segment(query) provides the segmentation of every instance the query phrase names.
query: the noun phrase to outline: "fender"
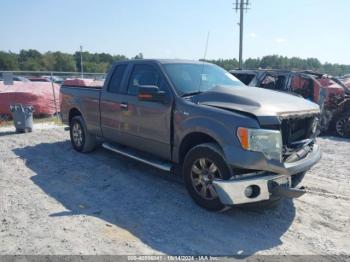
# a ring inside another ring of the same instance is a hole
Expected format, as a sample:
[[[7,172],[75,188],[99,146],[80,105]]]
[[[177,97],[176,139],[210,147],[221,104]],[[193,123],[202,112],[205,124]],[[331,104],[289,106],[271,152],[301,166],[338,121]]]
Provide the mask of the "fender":
[[[195,133],[201,133],[210,137],[216,141],[222,149],[228,144],[235,144],[234,139],[228,140],[234,136],[234,130],[229,130],[223,123],[212,118],[200,116],[198,117],[192,117],[185,120],[181,122],[181,129],[185,131],[181,132],[177,132],[174,137],[173,158],[172,160],[177,163],[179,160],[179,152],[181,144],[188,135]]]

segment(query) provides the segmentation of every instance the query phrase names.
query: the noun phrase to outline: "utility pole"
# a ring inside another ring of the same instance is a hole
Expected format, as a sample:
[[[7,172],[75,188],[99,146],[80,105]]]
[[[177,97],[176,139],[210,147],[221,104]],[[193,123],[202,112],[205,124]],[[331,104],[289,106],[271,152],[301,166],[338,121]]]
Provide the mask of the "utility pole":
[[[81,73],[81,78],[84,78],[83,62],[83,47],[81,44],[80,49],[80,59]]]
[[[249,4],[249,0],[236,0],[235,7],[233,8],[237,11],[235,12],[240,11],[240,20],[239,24],[240,28],[239,47],[239,68],[242,69],[243,67],[243,33],[244,15],[244,10],[248,10]]]

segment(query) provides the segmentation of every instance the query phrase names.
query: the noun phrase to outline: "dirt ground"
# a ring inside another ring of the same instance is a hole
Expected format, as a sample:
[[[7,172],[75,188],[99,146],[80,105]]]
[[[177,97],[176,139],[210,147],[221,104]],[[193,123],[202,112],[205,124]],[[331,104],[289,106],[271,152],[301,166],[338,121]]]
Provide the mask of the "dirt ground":
[[[224,213],[210,213],[196,206],[189,197],[180,179],[127,159],[101,149],[89,154],[80,154],[74,151],[70,145],[68,132],[64,128],[47,124],[35,125],[35,132],[28,134],[16,134],[11,127],[0,128],[0,255],[9,254],[189,254],[226,255],[277,254],[350,254],[350,140],[328,137],[317,139],[323,150],[323,159],[308,174],[303,183],[309,188],[309,193],[296,200],[284,200],[277,209],[259,210],[236,208]]]

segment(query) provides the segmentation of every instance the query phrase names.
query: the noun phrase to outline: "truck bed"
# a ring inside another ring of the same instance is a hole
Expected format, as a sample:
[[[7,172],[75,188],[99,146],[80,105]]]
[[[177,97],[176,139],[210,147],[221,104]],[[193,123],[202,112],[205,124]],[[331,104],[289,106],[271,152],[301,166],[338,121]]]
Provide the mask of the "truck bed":
[[[71,109],[79,105],[81,108],[75,108],[84,114],[83,117],[86,123],[88,131],[92,133],[97,135],[101,135],[100,122],[100,116],[99,103],[101,91],[101,87],[89,86],[83,86],[61,85],[61,94],[60,99],[62,104],[61,108],[64,108],[61,112],[62,120],[65,124],[69,124],[69,112],[66,112],[65,109]]]

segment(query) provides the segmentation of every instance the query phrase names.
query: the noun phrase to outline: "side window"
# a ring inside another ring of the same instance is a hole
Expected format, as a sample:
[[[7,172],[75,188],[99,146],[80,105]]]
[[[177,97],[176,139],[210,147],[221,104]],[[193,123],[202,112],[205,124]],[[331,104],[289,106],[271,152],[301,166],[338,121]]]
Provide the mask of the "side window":
[[[255,76],[254,74],[251,74],[237,73],[232,74],[236,77],[242,82],[246,85],[249,85],[252,81]]]
[[[275,89],[276,79],[277,81],[276,77],[275,77],[271,75],[266,75],[262,81],[260,85],[260,87],[270,89]]]
[[[139,86],[142,85],[149,85],[158,86],[161,90],[164,85],[162,79],[160,75],[153,66],[149,65],[135,65],[129,81],[128,92],[129,95],[136,95],[138,94]]]
[[[125,65],[120,65],[116,67],[114,72],[111,78],[108,88],[108,92],[115,93],[120,93],[121,86],[121,82],[122,80],[127,66]]]
[[[285,83],[286,85],[286,77],[282,75],[279,75],[277,79],[276,85],[276,89],[281,90],[286,90]]]

